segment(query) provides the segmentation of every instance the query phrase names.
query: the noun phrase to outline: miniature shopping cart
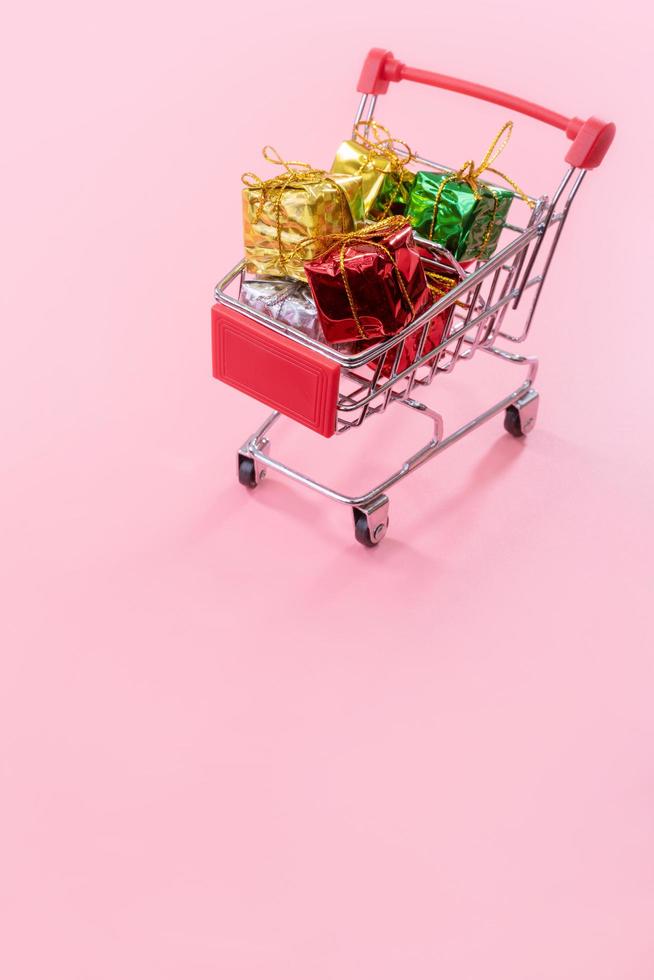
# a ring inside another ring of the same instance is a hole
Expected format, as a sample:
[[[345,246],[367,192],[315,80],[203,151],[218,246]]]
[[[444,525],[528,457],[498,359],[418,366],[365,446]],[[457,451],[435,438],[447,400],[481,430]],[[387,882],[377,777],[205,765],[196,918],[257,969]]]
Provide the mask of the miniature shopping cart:
[[[239,302],[238,291],[246,263],[240,262],[217,284],[212,315],[213,376],[275,409],[238,452],[238,479],[244,486],[254,489],[269,471],[276,471],[352,509],[356,540],[371,548],[384,538],[389,524],[387,490],[491,418],[503,412],[505,429],[515,437],[526,435],[535,426],[539,397],[534,385],[538,360],[504,347],[526,341],[549,267],[573,200],[587,171],[599,166],[612,141],[616,126],[593,117],[585,121],[566,117],[502,92],[404,65],[389,52],[374,48],[367,56],[358,85],[361,96],[354,122],[355,129],[372,120],[378,97],[386,92],[390,83],[409,80],[469,95],[518,111],[564,131],[572,143],[566,156],[567,169],[552,197],[530,197],[529,221],[505,225],[500,250],[492,257],[465,270],[461,283],[433,304],[399,332],[355,354],[340,351]],[[396,403],[429,417],[434,426],[430,440],[370,491],[354,496],[334,489],[270,456],[270,430],[282,414],[326,437],[358,429],[368,418],[383,412]],[[524,379],[499,400],[446,435],[442,416],[423,402],[421,393],[438,378],[451,373],[459,362],[469,361],[479,350],[523,371]],[[441,247],[416,235],[430,256],[426,261],[433,271],[449,273]],[[434,349],[426,343],[432,319],[447,313],[447,324],[441,343]],[[415,158],[426,168],[451,173],[451,169],[421,157]],[[412,353],[408,366],[404,347]]]

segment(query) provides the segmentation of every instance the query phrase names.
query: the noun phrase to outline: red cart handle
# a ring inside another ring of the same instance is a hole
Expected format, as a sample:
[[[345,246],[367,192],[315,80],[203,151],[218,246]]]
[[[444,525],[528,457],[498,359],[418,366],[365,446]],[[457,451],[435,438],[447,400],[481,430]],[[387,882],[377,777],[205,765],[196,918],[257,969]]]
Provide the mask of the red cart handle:
[[[594,169],[601,163],[613,140],[616,129],[615,124],[605,122],[593,116],[585,121],[575,117],[567,117],[533,103],[491,88],[432,72],[410,67],[396,60],[391,52],[374,47],[369,53],[364,64],[357,88],[362,93],[377,95],[386,93],[390,82],[409,80],[471,96],[497,104],[532,117],[564,131],[567,137],[573,141],[565,159],[573,168]]]

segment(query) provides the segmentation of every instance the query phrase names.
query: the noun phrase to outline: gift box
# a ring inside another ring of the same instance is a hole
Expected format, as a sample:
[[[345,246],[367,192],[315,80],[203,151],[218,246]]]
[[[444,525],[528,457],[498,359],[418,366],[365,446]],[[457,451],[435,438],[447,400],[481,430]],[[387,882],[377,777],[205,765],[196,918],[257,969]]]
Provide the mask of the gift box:
[[[325,342],[318,318],[315,304],[308,285],[293,279],[274,279],[246,279],[242,283],[238,299],[250,308],[271,317],[281,323],[293,327],[312,339]]]
[[[402,141],[394,139],[383,125],[372,120],[356,124],[354,138],[345,141],[339,146],[331,169],[332,173],[361,176],[365,216],[374,220],[380,220],[392,214],[404,214],[409,201],[411,189],[416,175],[406,168],[415,155],[408,145]]]
[[[446,335],[446,331],[452,315],[452,307],[449,306],[430,320],[428,331],[419,353],[418,349],[424,328],[418,329],[405,338],[403,349],[396,367],[397,347],[391,348],[384,356],[383,364],[380,374],[387,378],[393,371],[400,372],[409,367],[417,357],[421,357],[436,349],[441,343]],[[434,255],[424,247],[417,244],[416,249],[423,260],[423,265],[430,295],[429,303],[433,305],[464,279],[464,271],[452,256],[444,254],[439,255],[437,265],[433,261]],[[378,360],[371,363],[373,369],[377,366]],[[428,368],[431,362],[425,362]]]
[[[328,246],[321,255],[304,265],[326,340],[333,344],[345,341],[368,341],[394,334],[414,319],[430,302],[430,294],[420,257],[413,244],[413,230],[405,218],[393,216],[348,234],[332,236]]]
[[[277,279],[261,277],[243,279],[238,299],[251,309],[263,313],[281,323],[295,328],[310,338],[323,344],[327,344],[317,313],[316,305],[308,285],[292,278]],[[347,355],[357,353],[360,349],[358,344],[349,342],[329,345],[338,352]]]
[[[509,190],[491,188],[477,181],[475,185],[451,175],[422,171],[417,174],[412,190],[407,215],[417,233],[446,247],[458,260],[487,259],[495,249],[514,194]]]
[[[448,173],[419,171],[412,186],[407,215],[418,234],[442,245],[459,261],[486,260],[492,255],[496,247],[512,201],[516,194],[533,207],[533,203],[510,178],[491,166],[508,141],[513,123],[507,123],[498,134],[480,165],[476,167],[473,161],[467,161],[459,171]],[[492,187],[479,178],[485,171],[496,174],[510,184],[512,189]]]
[[[351,174],[331,174],[302,163],[282,160],[269,146],[263,150],[265,159],[284,167],[284,172],[265,181],[250,172],[243,175],[243,219],[246,272],[275,277],[291,277],[306,281],[303,265],[320,251],[322,238],[326,235],[353,231],[364,219],[364,212],[361,177]]]

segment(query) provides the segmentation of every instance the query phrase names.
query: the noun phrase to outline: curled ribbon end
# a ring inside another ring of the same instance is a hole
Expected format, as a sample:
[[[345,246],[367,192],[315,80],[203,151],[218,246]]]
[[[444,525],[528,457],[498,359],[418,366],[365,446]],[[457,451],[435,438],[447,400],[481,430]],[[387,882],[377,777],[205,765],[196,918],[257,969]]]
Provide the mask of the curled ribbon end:
[[[276,149],[270,145],[265,145],[262,149],[262,155],[266,161],[289,169],[287,162],[283,159]]]
[[[437,193],[428,237],[433,240],[438,209],[443,189],[446,183],[453,181],[465,181],[478,199],[480,195],[478,184],[478,179],[483,172],[487,171],[501,177],[532,210],[535,204],[514,181],[505,174],[491,166],[506,146],[510,138],[513,128],[513,120],[508,120],[501,128],[493,140],[480,164],[476,166],[472,160],[467,160],[458,171],[450,173],[441,184]],[[490,219],[486,237],[479,256],[481,259],[492,230],[492,224],[497,207],[497,193],[490,189],[496,199],[493,214]]]
[[[248,188],[252,188],[253,189],[261,187],[262,183],[259,177],[255,174],[251,172],[246,172],[241,175],[241,180],[244,185]]]

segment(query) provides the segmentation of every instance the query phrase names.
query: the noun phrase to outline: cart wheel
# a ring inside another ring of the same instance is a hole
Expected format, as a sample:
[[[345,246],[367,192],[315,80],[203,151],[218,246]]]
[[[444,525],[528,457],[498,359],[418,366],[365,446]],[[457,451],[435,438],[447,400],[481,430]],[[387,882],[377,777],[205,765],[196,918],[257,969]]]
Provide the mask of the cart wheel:
[[[507,406],[505,413],[504,426],[505,430],[514,437],[521,437],[530,432],[535,426],[538,412],[539,400],[539,394],[533,389],[529,389],[525,395],[514,404]]]
[[[366,547],[371,548],[375,547],[381,539],[381,536],[378,541],[372,539],[368,524],[367,518],[365,515],[355,519],[355,537],[358,542]]]
[[[364,507],[353,507],[355,537],[358,542],[368,548],[372,548],[378,545],[384,538],[389,527],[388,510],[388,498],[383,495]]]
[[[244,486],[251,489],[257,486],[256,472],[254,460],[246,455],[239,454],[238,459],[238,481]]]
[[[519,437],[523,435],[520,420],[520,415],[518,409],[513,405],[509,405],[505,410],[504,426],[505,430],[511,435],[515,437]]]

